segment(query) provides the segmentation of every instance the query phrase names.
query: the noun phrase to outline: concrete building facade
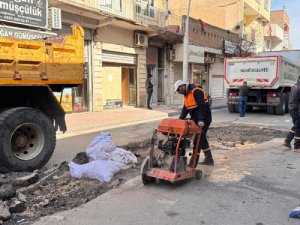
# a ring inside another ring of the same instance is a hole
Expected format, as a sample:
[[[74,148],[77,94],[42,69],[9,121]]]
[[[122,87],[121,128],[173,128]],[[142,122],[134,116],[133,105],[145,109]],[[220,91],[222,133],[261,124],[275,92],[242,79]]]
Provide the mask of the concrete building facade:
[[[87,69],[86,80],[84,89],[86,98],[86,110],[95,111],[126,106],[131,106],[144,107],[146,103],[145,81],[148,72],[153,74],[154,90],[152,102],[155,103],[162,102],[166,104],[170,103],[169,87],[170,77],[168,74],[168,62],[167,53],[172,45],[173,41],[177,42],[182,40],[182,35],[166,31],[166,12],[157,6],[164,7],[163,2],[151,0],[147,1],[117,0],[49,0],[49,6],[60,8],[62,12],[63,29],[56,32],[61,34],[68,33],[68,27],[73,23],[78,23],[83,26],[90,37],[87,41],[86,47]]]
[[[265,33],[266,50],[269,51],[274,51],[291,50],[292,46],[290,42],[290,22],[289,17],[286,11],[284,10],[278,10],[276,11],[271,11],[270,23],[266,26]]]
[[[190,16],[196,19],[199,19],[210,24],[240,35],[245,41],[252,42],[255,46],[255,50],[253,47],[253,54],[265,50],[265,45],[264,34],[265,28],[270,20],[270,8],[271,0],[224,0],[220,1],[210,0],[198,0],[196,1],[191,1],[191,7]],[[173,13],[180,15],[186,15],[187,11],[187,4],[188,0],[169,0],[169,10]]]
[[[240,56],[240,51],[241,39],[239,35],[224,29],[217,27],[196,19],[190,18],[189,29],[189,53],[188,60],[189,64],[188,69],[188,81],[193,84],[200,85],[213,99],[218,98],[224,98],[225,91],[224,86],[224,57]],[[174,45],[175,57],[172,63],[172,67],[175,80],[182,79],[182,67],[183,43]],[[182,101],[181,96],[175,94],[173,98],[173,104],[180,104]]]

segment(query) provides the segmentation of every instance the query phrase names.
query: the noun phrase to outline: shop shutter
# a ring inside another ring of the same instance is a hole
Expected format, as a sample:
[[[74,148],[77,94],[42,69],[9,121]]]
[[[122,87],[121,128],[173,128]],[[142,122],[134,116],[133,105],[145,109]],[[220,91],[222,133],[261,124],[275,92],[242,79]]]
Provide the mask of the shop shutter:
[[[132,54],[125,54],[116,52],[112,52],[104,51],[102,53],[102,58],[103,62],[107,62],[116,63],[124,64],[135,65],[136,63],[136,56]]]

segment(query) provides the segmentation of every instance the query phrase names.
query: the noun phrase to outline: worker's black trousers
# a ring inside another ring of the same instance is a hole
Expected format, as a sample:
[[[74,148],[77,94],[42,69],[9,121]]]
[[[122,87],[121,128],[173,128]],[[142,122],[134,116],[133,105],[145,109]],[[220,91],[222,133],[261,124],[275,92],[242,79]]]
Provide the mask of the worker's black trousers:
[[[296,149],[300,149],[300,118],[298,109],[293,109],[289,111],[292,118],[293,125],[286,138],[286,141],[290,143],[294,137],[294,148]]]
[[[199,148],[198,151],[199,154],[201,150],[205,150],[204,151],[209,149],[209,144],[207,138],[207,132],[209,128],[210,124],[205,124],[205,125],[202,129]],[[197,136],[195,136],[194,141],[194,148],[196,148],[197,140]]]

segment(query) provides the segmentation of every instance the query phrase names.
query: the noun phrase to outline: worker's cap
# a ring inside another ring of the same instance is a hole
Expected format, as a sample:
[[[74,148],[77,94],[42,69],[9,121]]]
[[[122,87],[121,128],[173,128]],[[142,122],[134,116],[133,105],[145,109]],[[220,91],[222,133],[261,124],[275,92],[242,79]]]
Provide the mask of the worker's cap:
[[[183,85],[187,85],[185,84],[187,83],[181,80],[177,80],[174,85],[174,93],[176,93],[179,87]]]

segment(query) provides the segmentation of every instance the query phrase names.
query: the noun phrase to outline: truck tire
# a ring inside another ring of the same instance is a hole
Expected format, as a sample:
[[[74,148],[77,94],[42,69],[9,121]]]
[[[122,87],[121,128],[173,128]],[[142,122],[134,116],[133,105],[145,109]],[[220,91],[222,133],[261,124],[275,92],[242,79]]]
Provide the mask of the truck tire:
[[[234,111],[237,113],[239,113],[239,104],[235,104],[237,105],[233,105],[235,106]]]
[[[288,106],[289,104],[290,92],[287,92],[285,98],[285,113],[288,113],[289,111],[289,107]]]
[[[5,111],[0,114],[0,165],[11,171],[21,172],[22,171],[32,171],[40,168],[46,164],[52,155],[56,144],[56,139],[54,127],[47,116],[37,109],[25,107],[20,107],[16,108],[12,108]]]
[[[247,105],[246,108],[246,112],[252,112],[253,110],[253,106],[251,105]]]
[[[275,107],[271,105],[268,105],[267,108],[267,112],[270,114],[274,115],[275,113]]]
[[[231,104],[228,104],[228,111],[231,113],[235,113],[235,105]]]
[[[286,106],[286,95],[284,94],[283,93],[280,97],[280,104],[276,106],[275,107],[275,114],[278,115],[283,115],[285,114]]]

